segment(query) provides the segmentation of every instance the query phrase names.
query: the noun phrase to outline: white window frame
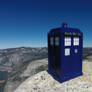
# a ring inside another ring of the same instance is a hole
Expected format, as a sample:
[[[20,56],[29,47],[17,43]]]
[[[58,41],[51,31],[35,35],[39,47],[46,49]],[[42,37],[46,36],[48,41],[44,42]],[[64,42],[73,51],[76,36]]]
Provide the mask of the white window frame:
[[[79,37],[74,37],[73,40],[73,45],[75,46],[79,46]]]
[[[64,40],[65,46],[71,46],[71,37],[65,37]]]

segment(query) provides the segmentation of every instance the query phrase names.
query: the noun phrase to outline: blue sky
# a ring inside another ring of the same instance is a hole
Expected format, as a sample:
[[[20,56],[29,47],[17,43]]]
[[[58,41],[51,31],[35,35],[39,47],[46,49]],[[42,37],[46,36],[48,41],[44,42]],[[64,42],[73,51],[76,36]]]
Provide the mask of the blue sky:
[[[47,46],[47,35],[48,31],[52,28],[60,27],[62,22],[67,22],[69,27],[78,28],[84,33],[84,46],[88,47],[92,47],[92,1],[90,0],[0,0],[0,49],[3,48],[7,48],[25,46],[38,47]]]

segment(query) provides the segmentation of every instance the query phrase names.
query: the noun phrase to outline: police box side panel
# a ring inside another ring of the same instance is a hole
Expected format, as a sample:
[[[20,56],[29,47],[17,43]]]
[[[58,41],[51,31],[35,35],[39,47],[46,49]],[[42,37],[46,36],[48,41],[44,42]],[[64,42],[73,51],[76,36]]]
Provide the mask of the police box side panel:
[[[48,45],[47,43],[48,47],[48,70],[50,70],[50,55],[49,48],[50,50],[49,46],[50,40],[49,42],[50,37],[49,39],[49,32],[47,35],[47,41]]]
[[[60,67],[61,63],[60,65],[60,34],[56,33],[52,34],[51,32],[49,35],[48,33],[48,53],[49,67],[49,71],[54,73],[55,74],[59,77],[61,76],[60,69],[61,65]]]
[[[61,77],[61,51],[60,53],[61,49],[60,51],[61,47],[61,42],[60,44],[61,38],[61,34],[58,32],[56,32],[55,35],[55,46],[54,44],[55,50],[55,57],[56,65],[55,63],[56,67],[56,70],[58,77]]]
[[[56,70],[55,65],[54,62],[55,64],[54,53],[54,45],[53,47],[54,43],[54,34],[50,34],[49,32],[48,37],[48,62],[49,68],[48,66],[49,70],[50,71],[55,72],[55,68]]]

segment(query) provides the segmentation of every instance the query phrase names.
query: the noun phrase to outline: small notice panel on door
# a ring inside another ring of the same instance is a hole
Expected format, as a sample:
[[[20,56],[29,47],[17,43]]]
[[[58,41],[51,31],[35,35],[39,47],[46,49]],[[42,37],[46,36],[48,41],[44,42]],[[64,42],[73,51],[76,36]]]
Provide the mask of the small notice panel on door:
[[[66,48],[65,51],[65,56],[69,56],[70,54],[70,48]]]

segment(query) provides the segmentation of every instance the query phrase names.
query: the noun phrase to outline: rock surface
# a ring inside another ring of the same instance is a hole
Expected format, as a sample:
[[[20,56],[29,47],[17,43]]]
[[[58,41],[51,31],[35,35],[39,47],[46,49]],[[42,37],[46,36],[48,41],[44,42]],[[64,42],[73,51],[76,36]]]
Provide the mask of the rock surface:
[[[52,78],[52,76],[51,76],[46,72],[48,71],[43,71],[35,75],[30,77],[19,86],[14,92],[92,92],[92,62],[87,62],[86,59],[83,63],[83,71],[84,75],[79,77],[75,78],[63,83],[59,83],[59,82]]]
[[[47,58],[47,52],[48,52],[46,47],[37,47],[39,48],[35,47],[37,48],[31,47],[19,47],[17,48],[1,49],[0,50],[0,71],[7,71],[8,73],[8,80],[5,86],[4,91],[5,92],[13,92],[25,79],[34,74],[35,74],[35,70],[38,70],[36,69],[43,65],[47,65],[47,61],[45,64],[43,60],[40,59],[42,59]],[[38,65],[40,66],[37,66],[37,61],[39,63]],[[38,60],[42,60],[40,61]],[[0,76],[2,76],[1,74]]]
[[[41,71],[47,70],[47,68],[48,66],[47,65],[48,65],[48,59],[46,58],[45,59],[36,60],[29,63],[27,67],[23,72],[22,74],[20,74],[16,77],[14,76],[13,80],[15,80],[15,81],[8,81],[5,87],[4,92],[13,92],[22,83],[22,81],[24,81],[27,78],[34,75],[34,74],[36,74]],[[22,79],[22,81],[21,80]],[[17,79],[16,78],[17,78]],[[16,80],[15,79],[16,79]]]
[[[45,58],[47,58],[47,48],[45,47],[40,48],[39,46],[39,48],[25,47],[20,47],[18,48],[3,49],[0,49],[0,70],[7,71],[10,73],[15,73],[19,67],[23,67],[28,63],[34,60]]]
[[[44,59],[36,60],[33,62],[29,63],[29,64],[26,69],[27,70],[24,70],[22,74],[21,73],[20,77],[29,77],[41,71],[46,70],[47,70],[48,64],[48,59],[46,58]]]

